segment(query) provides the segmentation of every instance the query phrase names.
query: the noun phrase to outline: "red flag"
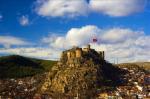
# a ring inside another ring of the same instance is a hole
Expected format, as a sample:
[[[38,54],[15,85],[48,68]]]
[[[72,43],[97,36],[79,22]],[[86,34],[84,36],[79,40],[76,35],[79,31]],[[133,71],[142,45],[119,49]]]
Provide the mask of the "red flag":
[[[93,42],[97,42],[97,38],[93,38]]]

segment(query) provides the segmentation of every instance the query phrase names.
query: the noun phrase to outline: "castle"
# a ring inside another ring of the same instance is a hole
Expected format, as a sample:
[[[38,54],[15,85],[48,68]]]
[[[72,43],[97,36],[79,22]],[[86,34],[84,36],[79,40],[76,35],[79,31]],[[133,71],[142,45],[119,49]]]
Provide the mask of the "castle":
[[[69,64],[67,65],[74,66],[76,63],[76,65],[80,63],[82,59],[89,58],[90,58],[100,61],[100,60],[104,60],[105,54],[104,56],[104,51],[98,51],[98,52],[93,49],[91,49],[90,45],[88,45],[84,48],[74,47],[73,48],[62,52],[60,60],[60,63],[65,64]]]

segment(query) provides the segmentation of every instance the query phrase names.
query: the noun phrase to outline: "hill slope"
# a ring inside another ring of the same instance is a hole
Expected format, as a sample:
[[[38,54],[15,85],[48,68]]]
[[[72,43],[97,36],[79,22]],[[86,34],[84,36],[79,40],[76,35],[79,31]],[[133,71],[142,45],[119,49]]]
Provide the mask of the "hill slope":
[[[0,57],[0,78],[15,78],[22,77],[31,76],[39,73],[43,73],[45,71],[49,70],[54,63],[55,65],[55,61],[42,60],[30,58],[25,57],[16,55],[12,55],[10,56],[6,56]]]
[[[51,96],[55,99],[59,99],[57,98],[60,97],[63,99],[69,99],[64,97],[70,97],[73,99],[73,98],[78,96],[79,98],[80,99],[93,99],[94,96],[95,98],[98,90],[102,91],[104,89],[101,87],[106,86],[108,86],[108,90],[110,90],[120,83],[118,81],[120,77],[123,73],[122,70],[117,67],[113,66],[112,64],[108,63],[100,57],[99,53],[94,50],[95,49],[91,49],[88,51],[83,52],[82,56],[80,57],[74,57],[76,55],[71,54],[72,57],[69,56],[69,57],[66,56],[61,58],[61,60],[54,66],[53,66],[51,70],[47,75],[40,89],[38,93],[41,94],[47,94]],[[73,49],[69,49],[70,52],[75,53],[72,51],[77,50],[74,48]],[[66,50],[66,52],[67,54],[68,50]],[[64,53],[66,53],[65,52],[61,52]]]
[[[131,68],[136,68],[134,67],[139,68],[141,68],[145,70],[150,70],[150,62],[136,62],[134,63],[124,63],[118,64],[116,65],[120,67],[124,68],[122,67]]]

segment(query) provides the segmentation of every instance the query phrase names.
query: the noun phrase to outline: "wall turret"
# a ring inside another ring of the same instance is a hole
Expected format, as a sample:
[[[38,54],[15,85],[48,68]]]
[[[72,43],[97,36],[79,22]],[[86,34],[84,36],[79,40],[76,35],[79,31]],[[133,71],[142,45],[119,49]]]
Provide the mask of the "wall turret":
[[[104,51],[100,51],[98,52],[100,56],[100,59],[104,60],[105,59],[105,55]]]
[[[75,51],[70,51],[71,55],[71,58],[75,58],[76,56]]]
[[[67,59],[69,60],[71,57],[71,52],[69,51],[67,51]]]
[[[76,58],[78,58],[82,57],[82,49],[81,48],[77,48],[75,52],[76,52]]]
[[[88,44],[87,47],[88,50],[92,49],[90,48],[90,44]]]
[[[90,49],[90,44],[89,44],[85,47],[87,48],[83,48],[83,51],[88,52],[89,52],[91,48]]]

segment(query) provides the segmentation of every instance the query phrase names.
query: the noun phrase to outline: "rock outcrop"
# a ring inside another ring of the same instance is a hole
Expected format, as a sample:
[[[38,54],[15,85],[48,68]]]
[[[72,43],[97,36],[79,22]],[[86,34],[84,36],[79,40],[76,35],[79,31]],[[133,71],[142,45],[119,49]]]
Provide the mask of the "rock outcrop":
[[[117,68],[112,66],[108,65],[108,67],[103,67],[106,66],[106,61],[105,63],[104,58],[100,57],[101,55],[93,49],[90,49],[89,47],[88,51],[83,51],[81,56],[80,54],[76,55],[81,57],[75,57],[71,58],[69,55],[70,58],[69,59],[64,56],[64,53],[68,53],[67,52],[63,52],[63,56],[59,62],[54,66],[53,66],[52,70],[48,73],[46,78],[40,90],[40,93],[46,93],[51,95],[55,97],[58,96],[62,96],[62,97],[67,95],[70,97],[78,97],[81,99],[87,99],[91,97],[95,97],[97,92],[97,89],[101,87],[104,83],[103,81],[112,77],[113,79],[117,74]],[[73,52],[80,48],[74,48],[70,50],[69,51],[69,52]],[[104,73],[108,70],[108,71],[111,75]],[[110,66],[110,70],[109,68]]]

